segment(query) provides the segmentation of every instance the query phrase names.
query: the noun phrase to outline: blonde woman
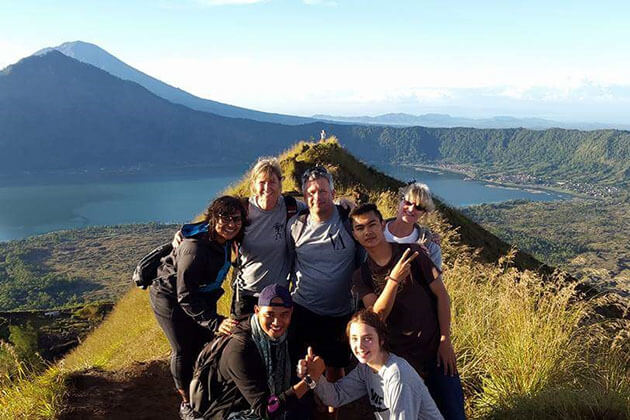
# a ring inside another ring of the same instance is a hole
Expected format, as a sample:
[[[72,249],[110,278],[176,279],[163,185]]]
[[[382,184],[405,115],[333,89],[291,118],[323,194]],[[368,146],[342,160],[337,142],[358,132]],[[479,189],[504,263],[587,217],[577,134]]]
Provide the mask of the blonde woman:
[[[234,294],[232,304],[232,314],[238,317],[253,313],[260,292],[267,286],[276,283],[288,288],[289,282],[290,259],[286,242],[286,225],[289,218],[306,208],[305,204],[290,196],[282,195],[282,184],[283,174],[276,158],[263,157],[258,160],[250,172],[250,187],[251,195],[247,200],[248,218],[249,224],[245,230],[245,236],[239,248],[236,264],[236,275],[233,281]]]
[[[442,255],[439,236],[433,233],[427,227],[419,225],[419,220],[435,209],[429,188],[426,184],[418,183],[412,183],[400,189],[401,200],[398,207],[397,217],[385,220],[385,237],[388,242],[406,244],[416,243],[425,246],[431,259],[438,269],[442,269]]]

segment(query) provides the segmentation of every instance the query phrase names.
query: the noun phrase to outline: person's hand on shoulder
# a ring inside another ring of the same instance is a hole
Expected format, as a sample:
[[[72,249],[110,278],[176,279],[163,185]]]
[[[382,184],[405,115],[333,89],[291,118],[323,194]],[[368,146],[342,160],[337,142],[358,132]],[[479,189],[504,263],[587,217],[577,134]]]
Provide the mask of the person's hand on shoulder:
[[[353,210],[357,205],[354,201],[344,197],[343,197],[338,200],[338,205],[349,211]]]
[[[217,333],[221,335],[231,335],[239,324],[239,321],[231,318],[225,318],[221,323],[218,328]]]

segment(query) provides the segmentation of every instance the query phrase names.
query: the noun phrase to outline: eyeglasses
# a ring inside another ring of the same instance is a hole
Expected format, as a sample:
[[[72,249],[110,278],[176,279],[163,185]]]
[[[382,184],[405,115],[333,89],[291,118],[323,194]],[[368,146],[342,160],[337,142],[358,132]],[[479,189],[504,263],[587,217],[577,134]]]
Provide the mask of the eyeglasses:
[[[402,202],[404,206],[412,206],[418,211],[427,212],[427,210],[424,206],[417,204],[414,203],[404,199],[403,198]]]
[[[325,167],[321,166],[315,166],[305,171],[302,176],[302,180],[303,182],[307,180],[313,176],[314,175],[319,176],[326,177],[330,174],[329,173]]]
[[[218,217],[222,224],[228,224],[232,222],[235,224],[240,224],[242,223],[242,219],[241,215],[219,215]]]

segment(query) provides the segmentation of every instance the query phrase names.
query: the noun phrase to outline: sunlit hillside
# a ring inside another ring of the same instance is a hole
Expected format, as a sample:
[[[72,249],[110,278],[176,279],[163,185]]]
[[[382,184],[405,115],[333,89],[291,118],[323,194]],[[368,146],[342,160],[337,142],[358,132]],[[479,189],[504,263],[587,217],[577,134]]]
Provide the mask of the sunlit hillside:
[[[623,319],[606,319],[595,314],[596,299],[585,300],[574,284],[548,267],[543,267],[532,257],[514,250],[455,210],[439,203],[438,210],[424,222],[441,235],[444,260],[444,280],[451,296],[453,312],[453,340],[465,391],[468,416],[472,418],[594,418],[621,419],[630,417],[629,325]],[[0,381],[0,415],[4,418],[55,418],[72,410],[73,392],[65,379],[79,372],[90,372],[96,368],[114,374],[136,364],[158,360],[159,366],[167,366],[168,344],[153,318],[146,291],[131,290],[120,301],[105,321],[78,347],[62,361],[41,375],[35,376],[24,372],[12,381]],[[335,139],[319,143],[300,143],[280,157],[285,175],[283,191],[299,194],[299,175],[307,168],[319,163],[328,167],[335,176],[337,195],[350,197],[359,202],[374,201],[387,217],[394,215],[401,183],[364,165],[341,148]],[[228,193],[249,195],[246,175],[242,182],[228,189]],[[220,308],[226,313],[228,299],[226,295]],[[156,411],[154,419],[165,415]],[[146,389],[146,395],[151,395],[152,389]]]

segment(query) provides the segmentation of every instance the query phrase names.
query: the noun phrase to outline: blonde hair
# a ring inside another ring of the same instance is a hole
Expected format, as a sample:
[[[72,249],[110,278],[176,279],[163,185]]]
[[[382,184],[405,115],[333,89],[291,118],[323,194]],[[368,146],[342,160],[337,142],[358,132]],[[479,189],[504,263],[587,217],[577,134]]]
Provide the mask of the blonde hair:
[[[249,179],[250,181],[250,188],[253,194],[254,192],[254,186],[255,182],[259,175],[264,174],[269,176],[274,175],[277,177],[279,182],[281,183],[283,178],[281,168],[279,163],[277,159],[273,157],[260,157],[257,161],[251,170]]]
[[[429,188],[426,184],[418,183],[412,183],[400,189],[401,200],[406,200],[415,204],[423,206],[428,212],[435,210],[435,205],[432,199],[431,194]]]

